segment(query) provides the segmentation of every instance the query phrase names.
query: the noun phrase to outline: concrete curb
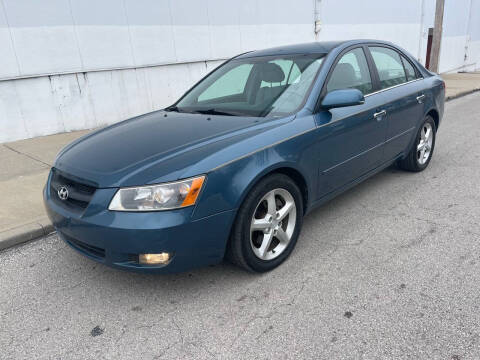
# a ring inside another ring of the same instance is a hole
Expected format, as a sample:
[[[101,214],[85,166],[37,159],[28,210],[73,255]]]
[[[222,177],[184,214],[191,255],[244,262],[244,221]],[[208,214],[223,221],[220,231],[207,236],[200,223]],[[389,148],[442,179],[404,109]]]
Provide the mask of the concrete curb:
[[[30,223],[14,228],[10,229],[0,232],[0,250],[1,250],[36,239],[47,235],[54,232],[54,227],[46,216],[38,221]]]
[[[46,216],[38,221],[30,223],[0,232],[0,250],[2,250],[48,235],[56,231]],[[480,88],[460,92],[454,95],[447,97],[444,101],[449,101],[480,91]]]
[[[476,88],[461,92],[460,92],[454,95],[446,97],[445,100],[445,102],[453,100],[464,96],[469,95],[476,92],[480,91],[480,88]]]

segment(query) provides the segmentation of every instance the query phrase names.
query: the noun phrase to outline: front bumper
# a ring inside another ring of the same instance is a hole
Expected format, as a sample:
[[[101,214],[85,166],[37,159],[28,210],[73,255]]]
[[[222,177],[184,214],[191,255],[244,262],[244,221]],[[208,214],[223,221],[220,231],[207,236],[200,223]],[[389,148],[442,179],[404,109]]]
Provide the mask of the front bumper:
[[[149,212],[117,212],[105,210],[116,189],[97,189],[85,211],[80,214],[70,211],[51,199],[50,187],[48,183],[44,190],[44,200],[48,215],[61,238],[74,249],[86,256],[101,263],[114,267],[141,272],[169,273],[185,271],[195,267],[219,263],[223,258],[231,227],[236,210],[225,211],[202,219],[192,220],[193,207],[169,211]],[[172,260],[167,265],[144,265],[137,262],[139,253],[160,253],[167,252],[174,254]]]

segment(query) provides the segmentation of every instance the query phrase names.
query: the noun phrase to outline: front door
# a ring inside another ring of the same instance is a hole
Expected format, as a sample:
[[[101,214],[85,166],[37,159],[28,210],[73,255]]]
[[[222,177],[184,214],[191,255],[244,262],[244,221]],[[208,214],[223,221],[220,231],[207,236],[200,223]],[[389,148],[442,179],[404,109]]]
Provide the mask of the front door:
[[[380,93],[375,93],[372,78],[363,48],[359,47],[342,54],[327,81],[326,92],[340,89],[353,88],[359,89],[365,96],[365,104],[328,110],[322,110],[315,115],[317,125],[318,143],[317,152],[319,160],[319,197],[325,195],[351,182],[381,164],[386,133],[386,123],[382,105],[384,99]]]

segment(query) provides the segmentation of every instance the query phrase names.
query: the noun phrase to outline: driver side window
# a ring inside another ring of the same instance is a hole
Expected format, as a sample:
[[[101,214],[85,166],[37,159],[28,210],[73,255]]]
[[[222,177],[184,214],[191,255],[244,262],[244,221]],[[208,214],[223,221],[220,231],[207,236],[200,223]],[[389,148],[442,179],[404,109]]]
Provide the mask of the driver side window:
[[[198,102],[206,101],[233,95],[239,95],[243,93],[249,75],[253,67],[253,64],[243,64],[233,68],[218,79],[213,83],[204,91],[198,96]]]
[[[330,78],[327,84],[327,91],[329,92],[335,90],[354,88],[360,90],[365,95],[372,92],[373,88],[370,74],[366,58],[362,48],[356,48],[344,54],[336,65]]]

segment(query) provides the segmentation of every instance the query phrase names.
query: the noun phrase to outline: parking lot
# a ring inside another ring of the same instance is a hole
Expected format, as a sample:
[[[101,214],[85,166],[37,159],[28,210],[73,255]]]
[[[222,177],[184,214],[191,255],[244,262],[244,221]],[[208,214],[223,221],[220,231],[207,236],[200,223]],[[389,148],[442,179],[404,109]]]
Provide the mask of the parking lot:
[[[257,359],[311,358],[338,359],[480,359],[480,107],[480,94],[476,93],[448,102],[444,119],[439,131],[434,156],[427,171],[416,174],[403,172],[391,167],[311,213],[306,219],[296,248],[289,260],[276,270],[262,275],[249,274],[229,264],[223,264],[186,273],[166,276],[133,274],[104,267],[80,256],[53,235],[0,253],[0,359],[44,358],[65,359],[130,358]]]

